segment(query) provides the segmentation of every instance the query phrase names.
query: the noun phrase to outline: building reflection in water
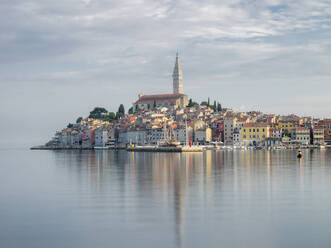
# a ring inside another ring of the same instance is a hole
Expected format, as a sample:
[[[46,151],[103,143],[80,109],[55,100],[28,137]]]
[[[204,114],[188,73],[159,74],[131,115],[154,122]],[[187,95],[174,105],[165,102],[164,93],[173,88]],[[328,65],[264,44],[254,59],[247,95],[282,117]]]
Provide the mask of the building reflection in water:
[[[192,203],[201,208],[216,213],[222,212],[221,207],[243,205],[243,200],[255,192],[261,191],[263,200],[270,206],[274,200],[280,197],[276,194],[287,182],[288,173],[299,173],[300,183],[300,192],[304,194],[313,179],[313,172],[312,159],[305,161],[305,157],[322,157],[321,163],[326,167],[327,156],[324,151],[304,152],[304,159],[298,161],[291,151],[208,151],[201,153],[153,153],[117,151],[104,151],[54,151],[54,158],[60,169],[66,168],[69,175],[73,176],[84,185],[88,185],[90,191],[101,197],[112,195],[112,191],[120,192],[121,196],[117,196],[119,207],[123,209],[124,214],[134,210],[139,213],[142,208],[152,209],[148,204],[153,206],[153,210],[160,214],[165,213],[166,217],[172,214],[174,227],[174,241],[177,247],[185,247],[185,234],[189,227],[186,221],[189,217],[186,209],[192,209]],[[192,198],[198,194],[200,202],[192,202]],[[230,194],[234,195],[231,203],[227,203]],[[279,170],[285,166],[286,170]],[[264,189],[259,189],[262,184]]]

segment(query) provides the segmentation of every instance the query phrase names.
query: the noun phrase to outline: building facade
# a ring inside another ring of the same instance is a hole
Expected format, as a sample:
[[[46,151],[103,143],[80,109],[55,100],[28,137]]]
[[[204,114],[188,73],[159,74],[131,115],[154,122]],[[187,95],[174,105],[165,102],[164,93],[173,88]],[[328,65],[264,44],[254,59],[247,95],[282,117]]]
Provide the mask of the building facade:
[[[184,94],[163,94],[147,95],[139,94],[138,99],[133,105],[134,109],[152,109],[155,107],[167,107],[182,108],[188,105],[188,96]]]
[[[193,128],[189,126],[185,125],[178,125],[178,127],[173,129],[172,132],[172,139],[177,141],[181,143],[182,144],[188,144],[193,135]]]
[[[324,129],[322,128],[313,128],[312,131],[313,135],[312,136],[313,139],[312,142],[314,145],[319,145],[324,144]]]
[[[262,123],[246,123],[241,130],[241,138],[245,145],[257,145],[265,141],[265,139],[270,137],[270,127],[268,124]]]
[[[303,127],[296,127],[291,129],[291,140],[292,142],[296,142],[301,144],[308,145],[310,142],[310,129]]]
[[[107,142],[108,142],[108,131],[106,130],[104,130],[100,128],[95,130],[95,142],[94,146],[97,147],[105,147]]]
[[[233,137],[234,129],[236,125],[236,118],[224,118],[223,122],[224,124],[224,143],[227,145],[233,145]]]
[[[204,128],[195,130],[194,141],[195,142],[201,144],[203,144],[208,143],[212,141],[212,129],[208,127]]]

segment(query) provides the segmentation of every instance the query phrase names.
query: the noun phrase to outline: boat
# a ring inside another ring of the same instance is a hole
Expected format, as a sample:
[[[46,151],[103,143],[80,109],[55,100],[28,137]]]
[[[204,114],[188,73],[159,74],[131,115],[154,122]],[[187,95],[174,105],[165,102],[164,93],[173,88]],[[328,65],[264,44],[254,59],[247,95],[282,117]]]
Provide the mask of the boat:
[[[178,147],[176,148],[180,147],[180,142],[175,141],[177,140],[173,140],[169,141],[165,140],[163,141],[158,144],[158,147]]]
[[[300,151],[298,151],[297,158],[301,159],[302,157],[302,152]]]
[[[326,146],[325,145],[321,145],[320,144],[319,149],[326,149]]]

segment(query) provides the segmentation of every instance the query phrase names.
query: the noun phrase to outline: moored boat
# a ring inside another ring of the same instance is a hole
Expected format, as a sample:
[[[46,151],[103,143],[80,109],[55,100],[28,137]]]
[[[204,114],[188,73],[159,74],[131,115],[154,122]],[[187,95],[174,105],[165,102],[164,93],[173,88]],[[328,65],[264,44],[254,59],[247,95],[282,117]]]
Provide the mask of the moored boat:
[[[298,151],[297,158],[301,159],[302,157],[302,152],[300,151]]]

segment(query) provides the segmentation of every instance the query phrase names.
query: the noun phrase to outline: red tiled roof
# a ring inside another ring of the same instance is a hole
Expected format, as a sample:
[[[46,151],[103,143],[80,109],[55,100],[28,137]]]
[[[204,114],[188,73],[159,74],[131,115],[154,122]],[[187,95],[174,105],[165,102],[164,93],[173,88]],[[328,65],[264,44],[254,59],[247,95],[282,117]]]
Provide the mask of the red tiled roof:
[[[237,122],[243,122],[247,121],[248,118],[246,117],[241,117],[237,119]]]
[[[140,100],[145,99],[155,99],[160,98],[158,99],[165,98],[178,98],[185,95],[183,94],[156,94],[154,95],[143,95],[139,98]]]
[[[265,123],[247,123],[242,127],[269,127],[269,125]]]
[[[135,102],[135,104],[146,103],[154,103],[154,100],[156,103],[163,102],[174,102],[179,98],[185,95],[183,94],[158,94],[154,95],[144,95],[139,98],[138,101]]]
[[[177,99],[175,98],[176,99],[172,98],[165,98],[161,99],[142,99],[135,102],[135,104],[147,103],[152,104],[153,104],[155,100],[156,103],[165,102],[171,102],[175,103]]]

